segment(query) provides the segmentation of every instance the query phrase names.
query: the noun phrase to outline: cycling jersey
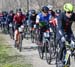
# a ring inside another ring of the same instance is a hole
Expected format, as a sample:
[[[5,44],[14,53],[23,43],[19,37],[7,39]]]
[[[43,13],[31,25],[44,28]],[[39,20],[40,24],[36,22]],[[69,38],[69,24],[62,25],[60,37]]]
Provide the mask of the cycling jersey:
[[[68,33],[72,33],[71,27],[73,22],[74,20],[75,22],[75,13],[72,13],[72,14],[71,18],[68,18],[65,14],[65,12],[63,12],[63,14],[62,12],[58,18],[58,22],[59,28],[63,31]]]
[[[14,17],[14,21],[18,24],[22,24],[23,21],[26,17],[24,15],[20,15],[20,16],[15,15]]]
[[[31,15],[30,18],[31,21],[36,22],[36,15],[34,16]]]
[[[7,17],[7,22],[9,23],[13,22],[14,14],[10,15],[10,13]]]
[[[58,27],[60,31],[60,34],[57,34],[56,38],[57,37],[57,43],[59,41],[59,45],[60,45],[60,51],[59,51],[59,59],[62,60],[63,57],[63,52],[66,48],[65,48],[65,44],[63,42],[65,42],[65,40],[68,41],[69,44],[71,45],[73,45],[73,44],[71,44],[71,41],[74,39],[73,33],[71,28],[72,26],[73,21],[75,21],[75,13],[72,13],[71,17],[69,18],[67,17],[65,12],[62,12],[58,18]],[[65,39],[63,40],[63,37],[65,37]],[[57,32],[58,33],[59,31]],[[60,35],[60,34],[62,34]],[[65,36],[65,35],[67,35]],[[62,35],[62,36],[61,36]]]
[[[37,17],[36,13],[35,16],[32,15],[30,16],[31,28],[35,27],[34,26],[35,23],[36,25],[36,15]]]
[[[50,25],[51,23],[54,28],[57,24],[57,18],[52,18],[50,21]]]
[[[51,15],[49,14],[46,16],[45,16],[41,13],[39,13],[36,18],[36,23],[44,22],[48,23],[51,18]]]
[[[39,41],[42,42],[43,38],[43,32],[44,32],[48,29],[49,25],[48,27],[47,23],[48,25],[51,18],[51,15],[49,14],[46,16],[45,16],[41,13],[39,13],[36,18],[36,23],[39,23],[40,29]]]

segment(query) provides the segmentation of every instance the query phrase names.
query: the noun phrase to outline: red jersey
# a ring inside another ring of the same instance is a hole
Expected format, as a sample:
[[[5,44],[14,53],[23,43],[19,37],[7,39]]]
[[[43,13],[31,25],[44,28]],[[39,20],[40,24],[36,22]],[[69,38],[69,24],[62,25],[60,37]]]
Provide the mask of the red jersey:
[[[57,24],[57,20],[58,19],[54,18],[50,20],[50,23],[55,27]]]
[[[20,24],[22,24],[23,20],[25,20],[27,18],[23,15],[19,15],[21,16],[15,15],[13,21],[14,19],[15,23]]]

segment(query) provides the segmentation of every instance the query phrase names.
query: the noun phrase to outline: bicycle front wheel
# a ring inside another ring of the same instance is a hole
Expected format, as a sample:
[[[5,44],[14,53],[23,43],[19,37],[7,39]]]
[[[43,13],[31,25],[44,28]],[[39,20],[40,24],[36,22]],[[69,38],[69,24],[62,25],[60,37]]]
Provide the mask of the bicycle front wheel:
[[[22,49],[22,37],[23,37],[21,33],[19,35],[19,50],[21,53]]]

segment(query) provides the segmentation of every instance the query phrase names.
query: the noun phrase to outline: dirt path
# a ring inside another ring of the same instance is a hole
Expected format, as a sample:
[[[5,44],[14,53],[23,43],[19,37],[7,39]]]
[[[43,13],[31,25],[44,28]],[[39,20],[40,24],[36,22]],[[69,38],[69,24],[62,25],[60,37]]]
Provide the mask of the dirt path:
[[[32,65],[33,63],[33,67],[55,67],[55,61],[52,62],[52,65],[49,65],[47,64],[45,59],[41,60],[39,57],[37,49],[37,45],[32,43],[31,42],[30,38],[29,40],[24,39],[23,41],[23,45],[22,52],[20,52],[15,48],[14,47],[14,41],[11,39],[10,39],[9,35],[6,35],[2,34],[7,42],[13,47],[11,48],[13,48],[21,55],[26,57],[27,59],[28,60],[29,60]],[[72,58],[72,63],[71,67],[75,67],[75,65],[73,61],[73,60]]]

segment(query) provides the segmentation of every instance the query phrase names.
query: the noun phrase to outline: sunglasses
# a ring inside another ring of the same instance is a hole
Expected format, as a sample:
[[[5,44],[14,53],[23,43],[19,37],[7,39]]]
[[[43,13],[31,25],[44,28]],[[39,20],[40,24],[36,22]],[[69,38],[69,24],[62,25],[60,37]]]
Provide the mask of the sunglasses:
[[[47,12],[43,12],[47,14],[49,13]]]
[[[74,12],[70,11],[66,13],[68,13],[69,14]]]

